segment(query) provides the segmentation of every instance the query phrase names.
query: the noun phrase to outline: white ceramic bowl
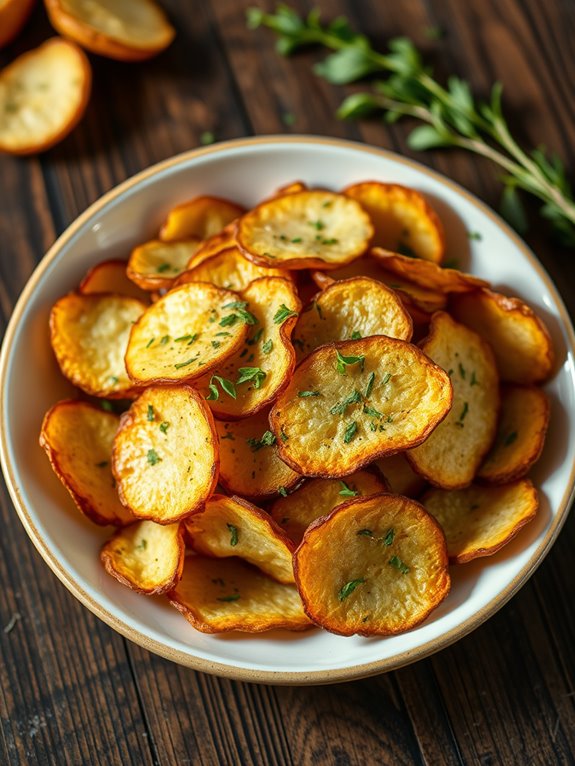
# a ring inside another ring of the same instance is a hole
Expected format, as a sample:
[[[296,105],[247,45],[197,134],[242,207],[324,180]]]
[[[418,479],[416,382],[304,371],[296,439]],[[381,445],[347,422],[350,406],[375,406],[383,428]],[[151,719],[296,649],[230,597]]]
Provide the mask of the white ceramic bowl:
[[[541,265],[513,232],[484,205],[455,184],[424,167],[382,150],[333,139],[297,137],[274,137],[234,141],[189,152],[148,169],[111,191],[80,216],[52,247],[24,289],[7,330],[0,363],[2,465],[16,510],[28,533],[48,565],[81,602],[120,633],[153,652],[190,667],[238,679],[276,683],[327,683],[365,676],[392,669],[429,655],[467,634],[499,609],[524,583],[548,552],[567,516],[575,479],[575,408],[574,333],[560,297]],[[57,480],[37,442],[43,414],[54,403],[72,392],[58,371],[49,343],[48,316],[51,305],[63,294],[76,287],[88,268],[107,257],[126,257],[133,245],[153,236],[170,207],[197,194],[226,196],[249,207],[278,187],[296,179],[335,189],[365,179],[396,182],[417,188],[426,195],[445,223],[449,259],[456,256],[462,266],[526,300],[547,321],[558,353],[557,372],[546,387],[553,406],[547,446],[532,475],[540,491],[541,505],[537,518],[497,555],[452,569],[453,585],[450,595],[423,625],[403,635],[385,638],[343,638],[318,630],[302,634],[278,632],[254,636],[239,634],[207,635],[197,632],[162,599],[139,596],[106,575],[98,560],[99,547],[109,534],[82,518]],[[481,240],[469,240],[470,231],[479,232]]]

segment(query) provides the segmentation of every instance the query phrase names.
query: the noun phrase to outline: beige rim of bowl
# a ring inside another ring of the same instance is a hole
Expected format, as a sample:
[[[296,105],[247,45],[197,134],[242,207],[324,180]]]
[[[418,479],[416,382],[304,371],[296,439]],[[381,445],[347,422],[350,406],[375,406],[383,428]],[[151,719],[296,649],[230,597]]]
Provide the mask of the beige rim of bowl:
[[[249,669],[210,661],[164,645],[132,627],[104,608],[73,579],[43,540],[19,491],[13,466],[9,460],[7,438],[4,429],[0,429],[0,459],[12,501],[28,535],[48,566],[74,596],[93,613],[119,633],[144,648],[167,659],[187,667],[227,678],[249,682],[289,685],[327,684],[354,680],[397,669],[426,657],[461,639],[483,623],[506,604],[536,570],[555,541],[564,523],[575,492],[575,464],[571,469],[569,480],[558,510],[549,529],[528,563],[496,598],[460,625],[419,647],[382,660],[343,668],[305,672],[289,672]],[[345,140],[302,135],[298,136],[270,136],[238,139],[188,151],[154,165],[127,180],[105,194],[76,219],[55,242],[30,277],[16,305],[7,328],[0,357],[0,413],[4,413],[7,370],[16,329],[29,299],[43,275],[60,250],[90,218],[110,202],[135,185],[159,172],[194,158],[235,148],[267,144],[312,144],[352,149],[388,159],[416,170],[451,189],[471,203],[506,233],[538,273],[555,302],[568,337],[570,349],[575,352],[575,333],[567,310],[551,279],[535,256],[514,231],[483,203],[456,183],[416,162],[399,156],[392,152]]]

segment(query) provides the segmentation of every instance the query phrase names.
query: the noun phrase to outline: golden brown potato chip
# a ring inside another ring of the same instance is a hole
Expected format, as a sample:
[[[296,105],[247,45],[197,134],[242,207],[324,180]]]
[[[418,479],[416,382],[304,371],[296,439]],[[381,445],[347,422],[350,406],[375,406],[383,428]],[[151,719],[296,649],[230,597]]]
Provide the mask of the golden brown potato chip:
[[[388,487],[382,476],[370,471],[356,471],[343,480],[335,479],[315,479],[306,482],[294,492],[275,501],[270,510],[270,515],[292,540],[298,545],[301,541],[306,530],[313,521],[328,514],[335,508],[353,497],[363,497],[387,491]]]
[[[473,275],[451,268],[443,268],[431,261],[406,256],[375,247],[370,252],[370,256],[381,263],[384,269],[396,276],[423,287],[447,293],[454,292],[466,292],[484,286],[489,286],[488,282]]]
[[[169,46],[175,35],[175,31],[162,10],[153,0],[101,0],[45,0],[45,4],[52,26],[61,34],[74,40],[91,52],[121,61],[139,61],[153,57]]]
[[[367,636],[396,634],[410,629],[421,623],[448,594],[450,586],[445,538],[437,522],[415,501],[397,495],[382,494],[352,500],[336,508],[329,516],[320,518],[310,526],[294,555],[296,582],[307,614],[317,624],[331,632],[346,636],[356,634]]]
[[[35,4],[36,0],[3,0],[0,3],[0,48],[12,41],[17,36],[27,20]]]
[[[205,240],[215,235],[219,235],[225,227],[244,213],[244,209],[232,202],[221,198],[206,196],[201,196],[190,200],[177,206],[170,211],[160,230],[159,239],[165,242],[172,242],[193,239]]]
[[[131,395],[134,387],[127,374],[124,358],[132,328],[145,311],[146,305],[140,301],[126,296],[107,294],[82,295],[71,293],[62,298],[53,306],[50,316],[51,343],[62,373],[74,384],[91,395],[110,398],[124,398]]]
[[[465,326],[456,322],[447,313],[439,312],[433,317],[429,335],[421,345],[424,352],[449,374],[453,388],[453,401],[450,413],[424,443],[407,453],[408,459],[415,470],[434,485],[448,489],[462,488],[470,484],[495,437],[499,407],[499,382],[494,356],[489,346],[481,337]]]
[[[186,529],[191,539],[194,550],[203,555],[222,557],[236,556],[249,562],[280,582],[294,583],[292,553],[295,547],[293,543],[267,513],[237,496],[214,495],[206,502],[204,511],[195,514],[186,521]]]
[[[525,475],[540,456],[543,448],[550,415],[549,399],[542,390],[534,386],[522,386],[510,384],[501,387],[501,407],[497,436],[490,452],[477,474],[477,478],[487,483],[501,484],[517,479]]]
[[[136,298],[146,304],[149,302],[149,296],[129,279],[126,273],[127,261],[113,259],[98,263],[88,271],[79,286],[78,291],[85,295],[97,293],[112,293]]]
[[[342,195],[324,191],[303,191],[283,195],[264,202],[243,216],[238,223],[236,235],[238,245],[248,258],[262,265],[289,269],[318,268],[335,268],[359,257],[369,246],[374,231],[366,213],[358,203]]]
[[[40,437],[40,444],[46,452],[54,471],[66,488],[80,511],[98,525],[112,524],[118,526],[131,523],[135,517],[120,502],[111,468],[112,445],[119,423],[119,417],[86,402],[76,401],[62,401],[52,407],[44,417]]]
[[[229,492],[247,497],[256,497],[274,495],[285,492],[301,480],[301,476],[279,459],[274,436],[269,429],[267,408],[250,417],[230,422],[216,421],[216,429],[219,435],[220,449],[220,484]]]
[[[152,291],[168,289],[172,286],[174,279],[184,272],[188,263],[196,253],[201,243],[200,239],[191,239],[186,241],[168,242],[153,240],[137,247],[131,253],[127,269],[127,276],[143,290]]]
[[[181,577],[184,561],[185,548],[181,524],[160,525],[152,521],[139,521],[119,531],[102,547],[100,558],[104,567],[108,573],[124,585],[145,595],[160,595],[172,590]]]
[[[452,563],[464,563],[476,558],[494,554],[512,539],[522,527],[535,517],[538,507],[537,491],[529,480],[523,479],[510,484],[493,487],[481,487],[474,485],[462,490],[453,491],[432,489],[423,496],[422,501],[425,507],[437,520],[442,527],[446,537],[449,558]]]
[[[365,277],[357,277],[335,282],[317,295],[300,316],[295,327],[293,343],[300,359],[319,346],[329,342],[368,337],[374,335],[384,335],[409,341],[412,335],[412,321],[396,293],[381,283]]]
[[[474,292],[450,296],[450,310],[456,319],[470,327],[487,340],[493,348],[501,377],[505,381],[526,384],[542,382],[552,374],[555,356],[549,332],[541,319],[524,302],[517,298],[511,298],[486,289],[482,289]]]
[[[132,328],[125,357],[127,371],[132,380],[141,383],[167,383],[192,380],[217,367],[221,362],[234,354],[241,346],[246,336],[248,326],[255,323],[255,317],[246,310],[237,293],[219,288],[207,283],[190,283],[172,290],[149,307]]]
[[[0,72],[0,151],[18,155],[24,155],[41,152],[50,148],[67,136],[84,115],[91,89],[91,68],[85,53],[73,43],[61,38],[52,38],[38,47],[19,56]]]
[[[301,305],[293,282],[277,277],[267,277],[255,280],[241,294],[243,310],[248,309],[255,319],[244,345],[217,367],[216,371],[197,380],[195,385],[208,401],[213,412],[220,418],[241,418],[254,414],[268,405],[287,384],[295,364],[295,354],[290,338]]]
[[[179,520],[198,510],[212,493],[217,482],[219,461],[217,436],[211,413],[196,391],[187,385],[168,387],[149,387],[122,416],[120,427],[114,441],[112,467],[121,501],[139,518],[151,520],[161,524],[169,524]]]
[[[187,269],[194,268],[208,258],[224,250],[236,247],[235,232],[235,224],[231,224],[225,227],[223,231],[204,240],[194,255],[192,256],[187,265]]]
[[[376,459],[422,443],[449,411],[452,395],[449,376],[416,347],[404,341],[380,336],[325,345],[313,352],[298,366],[288,387],[280,395],[270,413],[270,426],[277,439],[280,458],[302,475],[342,478]]]
[[[205,633],[236,631],[254,633],[275,629],[298,631],[310,628],[312,624],[304,612],[299,594],[295,586],[280,583],[270,578],[257,569],[236,558],[222,560],[191,555],[186,558],[182,578],[169,595],[170,603],[198,630]]]
[[[398,185],[375,182],[364,182],[350,186],[343,190],[344,194],[358,201],[370,216],[375,230],[373,245],[392,251],[438,263],[443,261],[445,248],[443,227],[440,220],[421,194],[413,189]]]
[[[395,494],[402,495],[413,498],[417,498],[426,485],[425,480],[418,474],[414,472],[410,465],[405,453],[398,453],[375,461],[375,465],[385,478],[390,487],[390,491]]]
[[[247,288],[250,283],[259,278],[274,276],[291,279],[289,272],[260,266],[244,257],[238,248],[231,247],[204,259],[201,263],[186,271],[176,280],[175,286],[192,282],[209,282],[219,287],[240,292]]]

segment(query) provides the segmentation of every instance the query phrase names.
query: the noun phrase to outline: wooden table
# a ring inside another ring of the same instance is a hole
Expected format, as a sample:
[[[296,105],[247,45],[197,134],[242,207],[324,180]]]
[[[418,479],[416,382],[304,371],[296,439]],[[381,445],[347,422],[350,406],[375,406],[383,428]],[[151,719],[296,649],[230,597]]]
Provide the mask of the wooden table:
[[[0,614],[2,763],[11,764],[358,764],[566,764],[575,762],[575,579],[573,572],[575,517],[569,518],[552,552],[520,593],[487,624],[442,653],[393,673],[336,687],[295,688],[259,686],[219,679],[173,665],[126,641],[81,606],[50,572],[31,545],[4,489],[1,498]],[[332,116],[346,90],[328,85],[310,72],[314,52],[288,60],[277,57],[271,33],[246,31],[243,14],[250,0],[163,0],[178,30],[177,40],[164,55],[138,66],[94,58],[94,92],[84,121],[64,143],[44,155],[23,160],[0,156],[0,320],[3,331],[19,292],[42,255],[64,228],[103,192],[148,165],[197,145],[206,130],[219,139],[266,133],[311,133],[362,140],[412,156],[406,145],[407,125],[340,123]],[[402,3],[323,1],[319,3],[326,17],[343,13],[381,44],[388,37],[404,33],[429,50],[440,71],[459,73],[483,94],[496,78],[506,84],[505,101],[515,131],[530,145],[545,144],[556,149],[571,169],[575,168],[575,58],[575,5],[564,0],[508,0],[498,3],[481,0],[412,0]],[[500,191],[497,169],[463,153],[436,151],[416,157],[459,182],[496,208]],[[573,315],[575,308],[574,253],[552,245],[533,205],[528,240],[554,279]],[[0,52],[1,65],[52,34],[42,10],[38,10],[17,43]],[[428,28],[441,29],[441,39],[430,41]]]

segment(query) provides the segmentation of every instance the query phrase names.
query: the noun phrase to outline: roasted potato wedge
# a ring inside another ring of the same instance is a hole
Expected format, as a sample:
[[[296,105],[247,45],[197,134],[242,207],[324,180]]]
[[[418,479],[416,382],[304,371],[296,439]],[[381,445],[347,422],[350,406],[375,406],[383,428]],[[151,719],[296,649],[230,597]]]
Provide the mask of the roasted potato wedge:
[[[146,304],[131,297],[109,294],[82,295],[70,293],[56,302],[51,311],[50,318],[51,344],[63,375],[88,394],[100,397],[115,398],[125,398],[132,395],[134,386],[127,373],[124,358],[133,326],[146,310]]]
[[[216,428],[218,433],[220,446],[220,484],[230,493],[253,498],[274,495],[284,492],[296,485],[302,477],[279,459],[275,442],[275,436],[269,431],[268,410],[264,410],[252,416],[235,422],[216,421]]]
[[[60,402],[52,407],[44,417],[40,437],[40,444],[46,452],[55,473],[66,488],[80,511],[97,524],[121,526],[134,522],[133,514],[120,503],[111,469],[111,461],[113,441],[120,421],[118,416],[86,402],[69,400]]]
[[[86,295],[97,293],[111,293],[128,296],[139,300],[147,305],[149,301],[149,296],[129,279],[126,274],[127,262],[119,259],[111,259],[97,264],[89,270],[81,282],[78,289],[79,293]]]
[[[275,276],[291,279],[289,272],[260,266],[244,257],[238,248],[233,247],[221,251],[204,259],[201,263],[186,271],[176,280],[175,286],[192,282],[209,282],[219,287],[240,292],[246,289],[250,283],[259,278]]]
[[[168,597],[172,605],[198,630],[205,633],[216,633],[232,631],[255,633],[275,629],[299,631],[312,627],[312,623],[305,614],[298,591],[293,585],[279,583],[238,558],[216,559],[191,555],[186,558],[182,578]]]
[[[368,337],[374,335],[383,335],[410,341],[413,329],[412,321],[396,293],[381,283],[365,277],[357,277],[346,280],[337,281],[317,295],[300,316],[295,327],[293,343],[300,359],[319,346],[329,342]]]
[[[383,477],[374,472],[364,470],[355,472],[343,480],[333,479],[314,479],[306,482],[294,492],[276,500],[270,509],[271,516],[292,540],[298,546],[306,530],[313,521],[328,514],[335,508],[353,497],[363,497],[387,491],[388,487]]]
[[[294,555],[296,581],[307,615],[317,624],[331,632],[346,636],[357,634],[366,636],[389,635],[406,631],[421,623],[448,594],[450,586],[445,538],[437,522],[415,501],[397,495],[382,494],[351,500],[315,522],[309,527]]]
[[[219,235],[225,227],[244,213],[243,208],[228,200],[207,196],[201,196],[190,200],[177,206],[170,211],[160,230],[159,239],[165,242],[172,242],[193,239],[205,240],[215,235]]]
[[[428,337],[421,344],[423,351],[449,374],[453,388],[453,401],[451,411],[424,443],[407,453],[407,458],[418,473],[434,485],[448,489],[462,488],[470,484],[495,438],[499,408],[499,380],[494,357],[489,345],[479,335],[463,325],[456,322],[446,313],[439,312],[433,317]]]
[[[35,4],[36,0],[3,0],[0,3],[0,49],[17,37],[17,36],[28,19]]]
[[[204,511],[194,515],[186,521],[186,528],[191,540],[194,550],[203,555],[222,557],[237,556],[256,566],[270,576],[282,583],[294,583],[292,553],[295,547],[292,541],[267,513],[237,496],[215,495],[206,502]]]
[[[185,548],[181,524],[160,525],[152,521],[139,521],[119,531],[101,548],[100,559],[107,572],[121,583],[140,593],[148,595],[160,595],[172,590],[181,577],[184,561]]]
[[[382,267],[388,272],[396,276],[425,288],[435,290],[442,293],[465,292],[482,287],[487,287],[490,283],[480,278],[453,268],[443,268],[433,261],[406,256],[375,247],[370,252],[370,256],[381,263]]]
[[[157,240],[152,240],[137,247],[131,253],[127,269],[127,276],[144,291],[151,291],[168,289],[174,284],[174,279],[185,271],[188,263],[196,253],[201,243],[200,239],[190,239],[186,241],[164,242]]]
[[[295,354],[290,338],[301,305],[293,282],[278,277],[265,277],[253,281],[241,294],[241,305],[247,306],[255,321],[242,348],[216,367],[216,371],[197,380],[195,385],[209,403],[212,410],[217,417],[230,419],[250,416],[266,407],[288,383],[295,364]]]
[[[469,293],[453,295],[450,300],[450,311],[456,319],[474,330],[487,340],[493,348],[502,380],[522,384],[531,384],[545,381],[552,374],[555,358],[552,342],[548,330],[543,322],[524,302],[517,298],[511,298],[487,289],[483,289]]]
[[[280,267],[290,270],[308,268],[335,268],[351,261],[363,254],[369,246],[374,231],[368,216],[358,203],[342,195],[323,191],[302,191],[283,195],[264,202],[243,216],[238,223],[236,237],[239,247],[249,259],[264,266]]]
[[[114,441],[112,467],[121,500],[137,518],[150,520],[162,524],[170,524],[196,512],[211,495],[217,483],[219,458],[217,436],[212,416],[208,408],[195,390],[185,385],[169,387],[148,387],[123,416]]]
[[[437,263],[443,262],[445,247],[443,227],[436,214],[420,193],[413,189],[395,184],[372,182],[364,182],[350,186],[343,190],[344,194],[358,201],[370,216],[375,230],[373,245],[395,252]]]
[[[537,386],[523,386],[508,384],[502,387],[501,396],[501,408],[497,436],[492,448],[476,477],[483,482],[497,484],[507,483],[525,475],[540,456],[543,448],[549,420],[550,410],[548,396]]]
[[[125,356],[126,368],[132,381],[142,384],[188,381],[197,378],[214,369],[241,347],[246,335],[248,326],[255,322],[253,315],[240,308],[237,293],[206,283],[190,283],[172,290],[149,307],[132,328]]]
[[[375,461],[375,465],[385,478],[389,486],[392,493],[406,496],[412,498],[417,498],[426,485],[425,480],[413,470],[407,458],[405,453],[398,453]]]
[[[422,498],[423,505],[437,520],[445,533],[449,558],[452,563],[464,563],[479,557],[493,555],[512,539],[522,527],[535,517],[538,507],[537,491],[529,480],[523,479],[510,484],[493,487],[483,487],[472,485],[465,489],[453,491],[433,489],[426,493]]]
[[[416,347],[404,341],[380,336],[368,338],[325,345],[310,354],[297,368],[289,385],[280,395],[270,412],[270,424],[277,440],[280,458],[302,475],[342,478],[378,458],[412,447],[424,441],[450,410],[452,393],[448,375]]]

